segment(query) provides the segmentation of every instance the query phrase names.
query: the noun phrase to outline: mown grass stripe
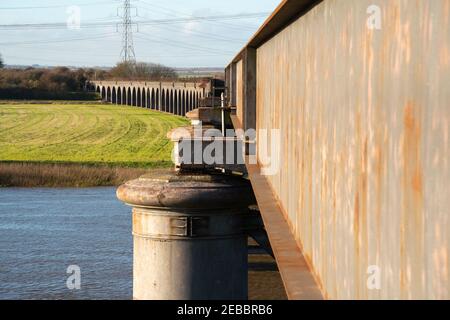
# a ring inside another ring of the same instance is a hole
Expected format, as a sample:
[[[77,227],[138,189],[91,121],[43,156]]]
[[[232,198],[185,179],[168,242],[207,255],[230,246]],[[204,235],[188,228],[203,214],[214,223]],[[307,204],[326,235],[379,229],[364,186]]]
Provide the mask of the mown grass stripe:
[[[166,166],[170,163],[172,146],[166,137],[168,131],[174,128],[189,124],[186,119],[168,114],[151,111],[145,109],[94,104],[87,105],[73,104],[52,105],[48,104],[20,105],[0,104],[0,161],[25,161],[49,163],[78,163],[82,164],[95,163],[116,164],[128,166]]]

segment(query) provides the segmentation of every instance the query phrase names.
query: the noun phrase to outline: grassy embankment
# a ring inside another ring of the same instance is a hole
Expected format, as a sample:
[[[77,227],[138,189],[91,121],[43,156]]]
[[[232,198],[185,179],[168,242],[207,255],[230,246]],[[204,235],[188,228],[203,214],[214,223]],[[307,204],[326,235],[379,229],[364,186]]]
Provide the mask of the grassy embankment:
[[[35,186],[62,187],[76,186],[80,187],[117,185],[127,180],[137,177],[151,169],[171,166],[172,143],[165,136],[170,129],[188,124],[186,119],[171,115],[133,107],[123,107],[94,103],[72,104],[59,102],[46,104],[32,104],[0,103],[0,186],[18,186],[31,187]]]

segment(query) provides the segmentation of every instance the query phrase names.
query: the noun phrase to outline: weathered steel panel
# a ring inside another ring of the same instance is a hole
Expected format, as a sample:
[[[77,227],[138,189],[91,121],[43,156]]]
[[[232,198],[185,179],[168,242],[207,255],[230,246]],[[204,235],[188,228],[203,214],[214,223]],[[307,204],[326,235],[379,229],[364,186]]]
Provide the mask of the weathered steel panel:
[[[290,223],[295,237],[313,268],[327,297],[335,299],[450,299],[449,263],[450,255],[449,136],[450,94],[450,0],[325,0],[263,45],[257,50],[257,129],[281,129],[281,165],[278,173],[267,177]],[[368,8],[375,5],[381,10],[381,30],[367,28]],[[381,288],[371,290],[367,284],[372,266],[380,268]],[[241,85],[242,68],[238,65],[238,89]],[[238,116],[240,111],[242,97],[238,96]]]
[[[236,63],[236,114],[240,122],[243,123],[243,95],[244,91],[243,82],[243,62],[241,59],[240,61]]]

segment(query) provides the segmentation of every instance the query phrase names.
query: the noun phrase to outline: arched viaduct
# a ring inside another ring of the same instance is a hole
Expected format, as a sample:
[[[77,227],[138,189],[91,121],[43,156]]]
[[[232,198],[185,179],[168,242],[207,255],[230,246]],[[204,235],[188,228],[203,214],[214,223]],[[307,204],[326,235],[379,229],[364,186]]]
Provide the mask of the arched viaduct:
[[[199,100],[207,96],[210,91],[210,84],[194,82],[163,82],[123,81],[90,81],[91,89],[93,89],[101,95],[103,101],[119,105],[126,105],[140,107],[183,116],[188,112],[199,107]]]

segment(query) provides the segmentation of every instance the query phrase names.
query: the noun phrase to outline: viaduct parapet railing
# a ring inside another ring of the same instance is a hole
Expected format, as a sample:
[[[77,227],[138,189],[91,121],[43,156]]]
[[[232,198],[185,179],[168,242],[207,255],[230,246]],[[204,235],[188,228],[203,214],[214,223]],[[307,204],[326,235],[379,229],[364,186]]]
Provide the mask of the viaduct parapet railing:
[[[103,101],[119,105],[126,105],[140,107],[163,112],[171,113],[175,115],[185,116],[187,112],[199,107],[200,100],[208,96],[211,92],[210,83],[188,82],[155,82],[133,81],[91,81],[89,85],[89,89],[94,90],[100,94]]]

